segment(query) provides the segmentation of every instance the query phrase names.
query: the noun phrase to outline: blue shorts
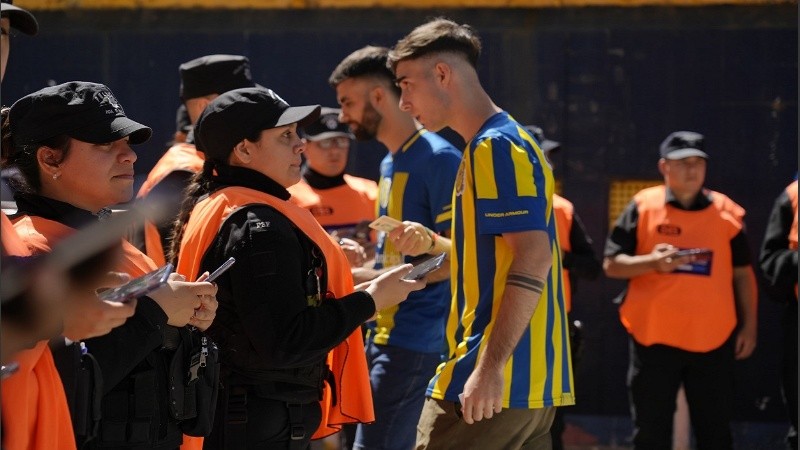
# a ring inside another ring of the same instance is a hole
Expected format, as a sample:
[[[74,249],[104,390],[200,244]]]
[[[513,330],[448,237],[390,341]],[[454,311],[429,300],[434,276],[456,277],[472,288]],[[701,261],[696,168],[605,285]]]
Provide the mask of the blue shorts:
[[[415,445],[417,424],[424,404],[426,388],[441,360],[440,353],[422,353],[388,345],[378,345],[369,340],[365,345],[367,359],[370,369],[370,376],[376,420],[374,424],[358,424],[353,450],[387,450],[391,449],[406,450],[412,449]]]

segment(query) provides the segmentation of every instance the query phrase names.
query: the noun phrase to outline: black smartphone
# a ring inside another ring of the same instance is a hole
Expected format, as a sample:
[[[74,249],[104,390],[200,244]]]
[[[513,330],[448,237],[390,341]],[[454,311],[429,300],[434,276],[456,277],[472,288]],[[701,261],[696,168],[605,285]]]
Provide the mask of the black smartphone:
[[[165,284],[173,270],[173,265],[169,263],[164,266],[154,271],[132,280],[121,286],[100,292],[97,296],[102,300],[126,303],[134,299],[145,295],[157,289]]]
[[[441,267],[445,259],[446,253],[442,253],[425,261],[417,265],[401,279],[408,280],[418,280],[424,278],[429,273]]]
[[[230,257],[230,258],[220,265],[217,269],[213,271],[205,281],[212,282],[230,268],[236,261],[234,257]]]

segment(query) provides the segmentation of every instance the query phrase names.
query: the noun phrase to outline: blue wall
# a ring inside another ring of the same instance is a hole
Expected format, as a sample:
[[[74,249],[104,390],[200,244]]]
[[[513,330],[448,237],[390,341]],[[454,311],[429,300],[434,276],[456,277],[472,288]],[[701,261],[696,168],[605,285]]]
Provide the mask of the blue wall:
[[[704,132],[711,156],[707,185],[730,195],[748,210],[747,225],[755,258],[772,202],[797,171],[798,131],[797,100],[797,5],[673,8],[665,7],[446,11],[445,15],[473,25],[481,32],[485,48],[479,73],[494,100],[522,122],[542,124],[548,136],[565,144],[555,163],[567,198],[573,200],[600,253],[608,228],[608,184],[616,178],[657,178],[657,145],[671,130],[684,129]],[[410,10],[200,11],[150,11],[77,11],[38,13],[42,30],[37,38],[14,37],[9,71],[2,89],[3,105],[50,83],[78,79],[109,84],[131,117],[154,127],[154,140],[138,148],[137,171],[144,174],[157,159],[172,135],[179,83],[177,65],[208,53],[244,54],[251,58],[254,80],[277,91],[292,104],[318,103],[335,106],[335,96],[325,80],[341,58],[365,44],[392,45],[413,27],[442,11]],[[583,362],[577,376],[578,404],[572,412],[607,415],[627,414],[625,383],[628,344],[611,300],[625,284],[605,279],[581,283],[574,299],[574,315],[586,324],[587,341]],[[763,298],[760,307],[759,347],[754,357],[737,365],[737,418],[745,420],[782,420],[778,383],[779,307]],[[374,178],[385,149],[375,144],[358,146],[351,161],[352,172]]]

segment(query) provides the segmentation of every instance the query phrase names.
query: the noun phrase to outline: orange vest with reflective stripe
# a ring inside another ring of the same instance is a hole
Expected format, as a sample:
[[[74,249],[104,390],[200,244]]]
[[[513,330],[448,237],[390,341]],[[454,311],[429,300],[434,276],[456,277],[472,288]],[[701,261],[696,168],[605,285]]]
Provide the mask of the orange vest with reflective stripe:
[[[353,283],[347,259],[340,247],[321,227],[308,211],[288,201],[284,201],[263,192],[243,187],[228,187],[213,193],[195,206],[187,223],[182,241],[177,271],[189,279],[197,277],[203,257],[225,220],[237,209],[248,205],[263,204],[268,205],[284,215],[323,251],[328,273],[328,289],[338,298],[353,292]],[[338,432],[345,423],[368,423],[374,421],[371,391],[361,332],[358,328],[351,335],[328,354],[327,363],[336,379],[335,386],[337,391],[332,398],[330,385],[326,383],[321,402],[322,418],[320,426],[313,435],[313,440]],[[333,398],[337,399],[337,404],[332,403]]]
[[[196,149],[193,144],[180,143],[169,148],[152,169],[137,194],[137,198],[145,198],[153,188],[172,172],[181,171],[196,173],[202,170],[204,162],[204,154]],[[163,266],[165,262],[165,254],[158,229],[151,221],[145,221],[144,228],[145,253],[159,266]]]
[[[61,449],[70,450],[76,448],[69,409],[61,380],[57,370],[47,341],[40,341],[33,349],[22,351],[13,357],[19,364],[18,371],[2,382],[3,449],[8,450],[44,450]]]
[[[566,199],[556,194],[553,194],[553,208],[556,221],[556,225],[558,241],[562,251],[562,261],[563,259],[563,252],[571,252],[570,235],[574,212],[574,207],[572,203]],[[567,312],[571,311],[571,288],[568,269],[562,267],[562,285],[564,288],[564,294],[565,304]]]
[[[786,188],[786,191],[791,203],[793,211],[793,220],[788,237],[789,243],[789,248],[796,251],[798,250],[798,181],[796,180]],[[798,300],[798,285],[796,282],[795,287],[795,300]]]
[[[713,251],[709,275],[651,272],[630,279],[625,300],[620,309],[621,322],[638,343],[645,345],[663,344],[694,352],[705,352],[718,348],[732,334],[737,322],[733,285],[733,269],[730,240],[742,230],[745,210],[723,194],[711,191],[702,192],[711,196],[712,204],[700,211],[685,211],[665,203],[665,185],[644,189],[634,196],[639,215],[637,230],[637,255],[649,254],[658,243],[666,243],[681,248],[708,248]]]

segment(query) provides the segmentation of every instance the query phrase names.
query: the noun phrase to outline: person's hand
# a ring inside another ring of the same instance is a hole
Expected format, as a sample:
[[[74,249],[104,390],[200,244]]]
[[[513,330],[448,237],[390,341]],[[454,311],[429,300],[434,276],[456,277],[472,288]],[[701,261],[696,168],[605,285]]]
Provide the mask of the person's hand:
[[[365,289],[372,297],[375,303],[376,313],[384,309],[398,304],[406,299],[409,293],[424,288],[426,284],[425,279],[415,281],[402,279],[414,266],[410,264],[404,264],[391,269],[374,279],[370,281]],[[365,283],[359,286],[368,284]]]
[[[474,422],[492,418],[494,414],[498,414],[503,410],[502,397],[504,384],[503,367],[496,370],[485,369],[478,366],[471,374],[465,384],[462,399],[462,412],[463,420],[468,424],[473,424]]]
[[[365,248],[355,240],[347,238],[340,238],[338,242],[341,248],[347,257],[350,267],[355,268],[362,267],[367,259]]]
[[[96,281],[96,289],[85,287],[76,289],[77,285],[67,291],[67,304],[64,316],[64,322],[63,335],[71,340],[76,341],[104,335],[108,333],[113,329],[125,323],[135,312],[136,300],[124,303],[112,301],[103,301],[97,297],[96,292],[126,284],[131,279],[129,275],[123,273],[109,272]]]
[[[201,331],[206,331],[213,321],[215,317],[218,306],[218,302],[214,296],[205,295],[201,296],[201,305],[190,319],[189,324],[197,328]],[[204,281],[209,277],[209,272],[204,272],[197,280],[198,283]]]
[[[209,296],[214,298],[214,302],[207,301],[206,304],[212,306],[214,316],[216,309],[216,285],[208,282],[187,282],[181,274],[173,273],[166,284],[149,295],[162,309],[168,317],[168,325],[179,327],[187,325],[200,307],[204,305],[202,297]]]
[[[735,360],[741,360],[746,359],[751,356],[756,347],[757,339],[757,332],[755,327],[744,327],[737,332],[735,344]]]
[[[416,256],[427,253],[432,250],[434,241],[433,232],[423,225],[419,223],[410,221],[404,221],[402,225],[389,232],[387,236],[393,243],[396,249],[402,254],[412,256]]]
[[[695,258],[692,256],[685,256],[679,257],[675,255],[679,250],[678,248],[666,243],[658,243],[653,249],[650,254],[653,262],[653,266],[656,271],[662,273],[668,273],[673,272],[677,267],[690,262]]]

